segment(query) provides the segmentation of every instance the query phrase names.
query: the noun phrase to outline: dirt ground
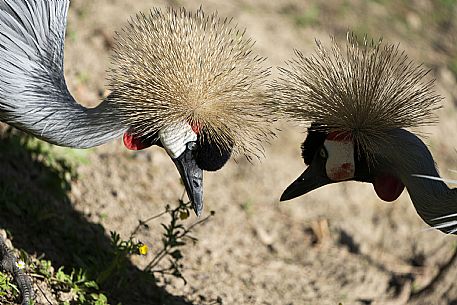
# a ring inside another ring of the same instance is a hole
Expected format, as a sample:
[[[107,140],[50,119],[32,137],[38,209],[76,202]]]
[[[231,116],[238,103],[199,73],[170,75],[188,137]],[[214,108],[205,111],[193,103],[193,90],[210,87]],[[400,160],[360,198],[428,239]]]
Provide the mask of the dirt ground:
[[[353,182],[328,186],[286,203],[279,203],[280,194],[305,168],[298,149],[306,134],[305,128],[282,123],[278,126],[282,131],[266,150],[266,159],[251,164],[242,159],[230,161],[221,171],[204,174],[205,216],[212,210],[217,213],[209,222],[197,228],[193,234],[200,241],[184,249],[184,275],[188,283],[172,279],[157,285],[142,281],[140,275],[132,288],[119,287],[113,303],[136,304],[394,304],[413,304],[457,304],[456,264],[451,265],[450,270],[440,270],[455,252],[457,238],[429,229],[416,213],[406,191],[394,203],[385,203],[377,198],[371,185]],[[390,1],[347,1],[307,2],[296,0],[251,0],[217,1],[203,2],[204,11],[211,12],[217,10],[221,16],[233,18],[256,41],[255,51],[268,58],[265,64],[272,67],[272,77],[276,76],[276,68],[293,56],[293,48],[309,54],[313,51],[315,37],[326,42],[332,34],[342,41],[348,28],[399,44],[412,59],[429,67],[437,81],[438,92],[444,97],[438,125],[425,129],[429,136],[425,140],[431,150],[443,176],[455,179],[457,159],[457,85],[455,76],[447,64],[457,57],[457,26],[451,23],[446,32],[424,17],[431,4],[427,0],[415,1],[417,11],[394,7]],[[159,213],[167,203],[174,203],[183,191],[176,169],[164,151],[158,147],[138,152],[126,151],[120,139],[89,151],[85,162],[77,166],[78,178],[59,197],[54,196],[46,208],[62,217],[60,226],[71,225],[78,229],[73,244],[64,243],[67,237],[48,231],[45,218],[34,226],[42,231],[22,233],[16,220],[2,215],[3,227],[13,233],[13,245],[33,254],[43,255],[57,264],[78,263],[73,254],[76,248],[87,245],[102,252],[112,230],[127,238],[140,220]],[[183,6],[193,11],[203,3],[197,1],[101,0],[93,1],[73,0],[70,9],[65,58],[66,75],[70,90],[81,104],[95,106],[103,95],[113,32],[121,27],[131,15],[154,7]],[[153,250],[160,242],[160,224],[155,222],[148,230],[142,230],[138,237]],[[130,268],[135,275],[148,261],[152,252],[147,257],[134,257]],[[8,179],[13,179],[21,169],[9,166],[14,160],[3,160],[2,164],[9,167]],[[427,286],[437,274],[443,274],[439,287]],[[193,214],[187,222],[196,222]],[[422,293],[418,293],[422,287],[429,287]],[[47,197],[36,190],[37,196]]]

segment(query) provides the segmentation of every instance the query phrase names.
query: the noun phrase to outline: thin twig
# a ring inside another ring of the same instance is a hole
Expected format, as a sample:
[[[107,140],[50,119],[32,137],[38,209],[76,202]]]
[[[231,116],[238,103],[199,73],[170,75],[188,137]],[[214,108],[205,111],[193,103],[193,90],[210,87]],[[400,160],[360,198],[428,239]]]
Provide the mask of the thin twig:
[[[39,285],[36,285],[37,287],[40,291],[46,300],[50,305],[52,305],[52,302],[48,299],[46,295]]]
[[[139,224],[137,226],[132,232],[130,236],[132,238],[134,237],[141,227],[148,223],[149,222],[162,216],[166,214],[167,214],[168,211],[164,211],[143,221],[141,220],[139,220]]]

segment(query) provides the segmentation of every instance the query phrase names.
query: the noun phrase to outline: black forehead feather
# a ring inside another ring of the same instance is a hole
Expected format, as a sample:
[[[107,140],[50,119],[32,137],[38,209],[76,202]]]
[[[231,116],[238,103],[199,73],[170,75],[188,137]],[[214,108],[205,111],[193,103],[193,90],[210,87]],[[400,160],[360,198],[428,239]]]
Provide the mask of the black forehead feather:
[[[205,130],[203,130],[199,133],[198,140],[198,148],[194,154],[195,159],[199,167],[203,170],[210,171],[214,171],[218,170],[223,167],[230,158],[233,150],[233,144],[229,142],[229,147],[221,147],[217,146],[214,142],[209,142],[209,136]]]
[[[304,142],[302,143],[301,147],[302,153],[302,157],[304,160],[305,164],[310,165],[312,161],[317,150],[323,145],[326,138],[327,134],[326,132],[318,129],[314,123],[308,129],[308,133],[306,138]]]

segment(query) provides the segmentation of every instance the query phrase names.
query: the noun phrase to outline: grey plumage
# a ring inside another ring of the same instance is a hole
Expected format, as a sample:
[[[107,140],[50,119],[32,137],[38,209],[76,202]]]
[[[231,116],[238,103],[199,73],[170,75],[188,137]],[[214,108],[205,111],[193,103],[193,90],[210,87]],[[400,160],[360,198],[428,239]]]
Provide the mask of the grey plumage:
[[[450,189],[442,180],[438,179],[434,180],[425,178],[420,176],[439,177],[433,157],[425,144],[414,134],[403,129],[394,129],[388,132],[390,138],[394,146],[386,145],[384,141],[378,143],[377,147],[377,151],[374,156],[377,164],[382,164],[382,170],[397,175],[405,185],[416,210],[423,220],[431,226],[436,228],[446,233],[457,234],[457,189]]]
[[[63,51],[67,12],[69,4],[69,0],[55,1],[22,1],[0,0],[0,83],[0,120],[23,130],[51,143],[70,147],[85,148],[102,144],[109,140],[119,136],[127,129],[112,110],[103,103],[92,109],[88,109],[78,104],[70,94],[66,85],[63,72]]]

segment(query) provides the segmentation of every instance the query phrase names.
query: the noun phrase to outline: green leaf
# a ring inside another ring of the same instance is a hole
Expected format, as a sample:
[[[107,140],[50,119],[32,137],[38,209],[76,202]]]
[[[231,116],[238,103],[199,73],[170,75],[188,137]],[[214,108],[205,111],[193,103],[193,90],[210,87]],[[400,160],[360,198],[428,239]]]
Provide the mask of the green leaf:
[[[170,255],[176,260],[182,259],[183,257],[183,256],[180,250],[177,250],[173,251]]]
[[[99,290],[99,288],[98,284],[94,281],[88,281],[84,283],[84,286],[88,288],[92,288],[98,290]]]

